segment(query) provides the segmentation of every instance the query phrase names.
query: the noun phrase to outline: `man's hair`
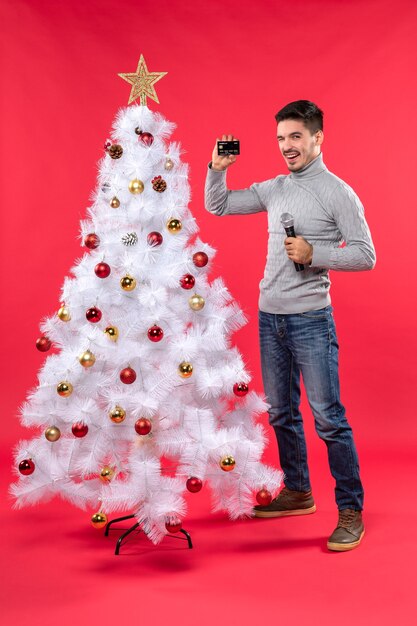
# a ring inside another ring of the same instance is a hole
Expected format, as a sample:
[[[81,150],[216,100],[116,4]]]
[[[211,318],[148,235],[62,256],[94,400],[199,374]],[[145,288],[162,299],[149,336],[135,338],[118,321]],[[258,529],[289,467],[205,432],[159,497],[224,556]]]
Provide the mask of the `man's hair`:
[[[302,121],[312,134],[319,130],[323,130],[323,112],[317,105],[310,101],[306,100],[299,100],[290,103],[283,107],[275,116],[277,123],[281,121],[289,119]]]

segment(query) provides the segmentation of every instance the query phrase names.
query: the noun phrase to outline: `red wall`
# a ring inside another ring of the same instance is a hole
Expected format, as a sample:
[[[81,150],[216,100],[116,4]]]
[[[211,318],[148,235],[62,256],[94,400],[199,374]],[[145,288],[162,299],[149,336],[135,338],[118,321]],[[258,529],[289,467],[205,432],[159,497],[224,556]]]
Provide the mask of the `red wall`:
[[[181,142],[191,169],[192,207],[201,229],[201,238],[218,248],[215,273],[222,276],[251,321],[235,338],[260,390],[256,320],[258,283],[262,275],[266,246],[265,215],[219,219],[206,213],[203,206],[204,173],[217,133],[233,133],[241,139],[242,155],[228,177],[230,186],[237,188],[286,172],[276,144],[274,114],[284,104],[299,97],[314,100],[325,110],[325,161],[331,170],[352,185],[363,201],[378,253],[376,270],[361,274],[332,273],[332,290],[341,347],[342,394],[360,447],[377,451],[389,447],[409,447],[416,433],[415,409],[416,299],[415,277],[416,88],[415,84],[417,5],[414,1],[260,0],[197,1],[177,0],[77,0],[54,2],[46,0],[3,0],[0,8],[2,61],[0,177],[2,208],[1,249],[3,426],[6,444],[27,433],[14,417],[29,388],[36,384],[36,373],[44,357],[34,347],[40,318],[55,311],[63,278],[81,252],[77,238],[97,173],[96,163],[102,155],[102,146],[118,108],[127,104],[130,88],[116,73],[135,71],[140,52],[144,54],[149,70],[169,72],[156,86],[161,104],[149,104],[178,125],[175,138]],[[317,446],[308,418],[308,434]]]

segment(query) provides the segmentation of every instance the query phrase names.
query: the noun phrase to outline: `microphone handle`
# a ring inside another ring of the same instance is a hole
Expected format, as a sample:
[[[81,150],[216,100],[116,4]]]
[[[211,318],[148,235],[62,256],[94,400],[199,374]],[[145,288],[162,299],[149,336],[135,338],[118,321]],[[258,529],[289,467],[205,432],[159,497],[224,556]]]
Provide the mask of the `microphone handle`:
[[[294,227],[292,226],[285,228],[286,233],[288,237],[292,237],[294,238],[296,237]],[[294,262],[294,265],[297,272],[302,271],[305,269],[303,264],[301,264]]]

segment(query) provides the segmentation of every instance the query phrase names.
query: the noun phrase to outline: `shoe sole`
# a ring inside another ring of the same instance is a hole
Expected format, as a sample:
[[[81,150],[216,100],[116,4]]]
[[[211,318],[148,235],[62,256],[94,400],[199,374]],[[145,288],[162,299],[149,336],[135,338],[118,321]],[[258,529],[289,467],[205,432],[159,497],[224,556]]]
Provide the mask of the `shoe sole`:
[[[363,531],[357,541],[346,544],[341,543],[327,542],[327,547],[329,550],[336,551],[342,551],[340,552],[348,551],[354,549],[359,546],[365,533],[365,531]]]
[[[254,516],[261,518],[269,518],[291,516],[295,516],[313,514],[316,510],[316,505],[312,505],[314,506],[304,509],[298,509],[282,511],[262,511],[254,510]]]

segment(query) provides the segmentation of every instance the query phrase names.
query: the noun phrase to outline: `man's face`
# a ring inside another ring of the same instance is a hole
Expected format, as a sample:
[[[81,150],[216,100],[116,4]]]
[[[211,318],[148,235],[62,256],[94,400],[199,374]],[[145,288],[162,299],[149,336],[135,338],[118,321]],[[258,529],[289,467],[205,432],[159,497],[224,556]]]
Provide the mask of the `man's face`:
[[[277,128],[277,137],[280,149],[289,170],[295,172],[303,168],[320,154],[320,147],[323,140],[323,131],[318,131],[312,135],[310,131],[301,120],[295,120],[288,119],[279,122]]]

